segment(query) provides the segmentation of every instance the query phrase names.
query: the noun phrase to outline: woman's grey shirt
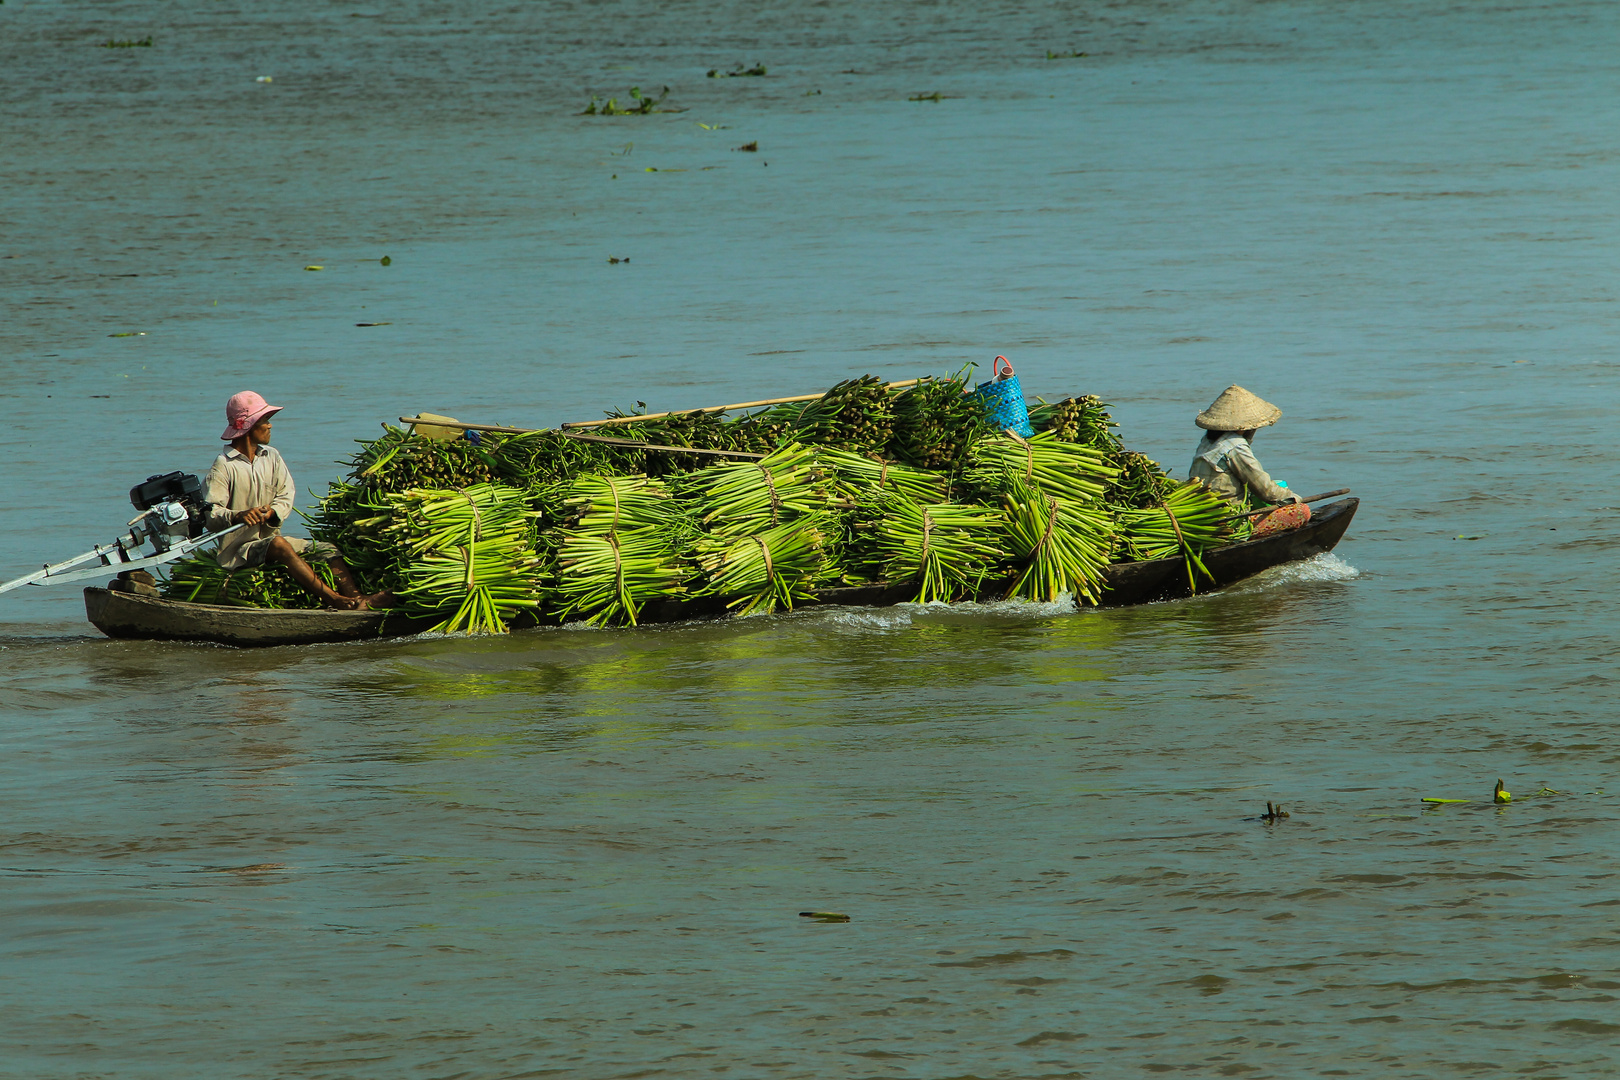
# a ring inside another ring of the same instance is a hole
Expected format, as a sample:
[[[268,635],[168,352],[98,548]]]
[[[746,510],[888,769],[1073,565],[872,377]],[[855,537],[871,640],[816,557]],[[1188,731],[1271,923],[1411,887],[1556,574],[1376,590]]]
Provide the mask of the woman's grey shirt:
[[[1289,491],[1275,484],[1255,456],[1247,439],[1235,432],[1210,432],[1200,441],[1189,471],[1190,478],[1201,481],[1221,495],[1235,499],[1241,497],[1246,487],[1259,501],[1271,503],[1291,502]]]

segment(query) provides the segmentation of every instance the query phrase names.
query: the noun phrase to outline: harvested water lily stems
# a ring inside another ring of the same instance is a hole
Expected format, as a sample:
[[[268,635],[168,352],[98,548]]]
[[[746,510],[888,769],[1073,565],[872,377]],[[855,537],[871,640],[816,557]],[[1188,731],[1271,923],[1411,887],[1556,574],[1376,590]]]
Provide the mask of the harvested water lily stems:
[[[1029,422],[1038,431],[1049,431],[1059,440],[1083,444],[1107,452],[1116,452],[1122,449],[1122,443],[1114,429],[1118,427],[1107,410],[1111,407],[1092,394],[1066,399],[1056,403],[1040,402],[1029,410]]]
[[[741,536],[713,536],[699,542],[699,561],[706,579],[702,594],[732,597],[727,607],[741,615],[791,609],[797,601],[814,599],[813,586],[825,572],[824,553],[825,537],[821,518],[814,516],[778,525],[756,534]]]
[[[1147,560],[1171,557],[1179,553],[1185,558],[1190,587],[1196,592],[1195,568],[1211,581],[1215,579],[1201,561],[1203,551],[1231,541],[1231,504],[1197,481],[1188,481],[1177,486],[1163,498],[1160,508],[1121,511],[1118,516],[1123,546],[1135,558]]]
[[[425,612],[451,612],[432,632],[505,633],[508,621],[521,611],[539,608],[539,559],[535,553],[532,523],[537,514],[529,509],[524,491],[486,483],[459,490],[412,490],[387,497],[395,517],[383,530],[395,536],[401,554],[397,574],[402,584],[395,592],[412,607]]]
[[[949,479],[940,473],[872,459],[855,453],[824,447],[816,450],[817,460],[831,469],[844,495],[852,497],[867,493],[896,493],[916,501],[927,503],[944,501],[949,489]]]
[[[1022,477],[1013,477],[1004,500],[1007,523],[1007,547],[1012,556],[1023,564],[1009,595],[1050,603],[1066,592],[1097,604],[1102,585],[1101,574],[1110,557],[1113,543],[1113,521],[1101,507],[1070,502],[1051,495]]]
[[[814,450],[791,443],[758,462],[712,466],[682,481],[680,494],[696,500],[698,521],[712,531],[728,535],[753,534],[800,516],[826,509],[830,493],[826,473],[816,463]]]
[[[853,450],[878,450],[887,447],[894,434],[893,395],[884,381],[872,375],[840,382],[820,397],[804,404],[794,422],[794,435],[798,441]]]
[[[164,598],[192,603],[261,608],[314,609],[322,606],[322,600],[299,585],[283,565],[273,564],[228,570],[218,564],[215,551],[203,550],[169,565],[159,585]],[[310,567],[324,583],[335,590],[336,584],[328,564],[316,559]]]
[[[1118,475],[1118,470],[1109,463],[1104,453],[1092,447],[1059,441],[1051,432],[1041,432],[1026,441],[1006,434],[983,440],[973,450],[973,465],[964,476],[967,481],[992,490],[1003,489],[1006,478],[1015,477],[1038,486],[1049,494],[1077,503],[1099,500],[1105,492],[1108,481]]]
[[[564,621],[574,614],[586,614],[585,622],[595,625],[637,624],[640,609],[649,601],[677,598],[686,594],[683,586],[693,571],[671,556],[667,534],[654,527],[626,532],[610,531],[600,535],[568,534],[557,551],[556,583],[551,592],[559,602],[557,616]]]
[[[975,594],[995,564],[1007,556],[998,541],[1004,530],[1002,513],[993,508],[946,503],[923,505],[898,497],[887,500],[877,532],[877,547],[887,579],[892,583],[913,582],[919,587],[912,600],[919,603],[946,602]]]
[[[671,498],[667,489],[643,476],[615,477],[582,477],[561,492],[567,526],[552,535],[557,545],[552,597],[559,602],[556,614],[563,620],[582,613],[590,624],[637,624],[640,609],[649,601],[682,597],[693,570],[685,558],[696,532],[683,506]]]
[[[894,432],[886,455],[915,467],[951,472],[960,466],[979,439],[991,433],[980,401],[966,391],[968,377],[973,369],[970,364],[951,377],[923,382],[901,392],[894,400]]]

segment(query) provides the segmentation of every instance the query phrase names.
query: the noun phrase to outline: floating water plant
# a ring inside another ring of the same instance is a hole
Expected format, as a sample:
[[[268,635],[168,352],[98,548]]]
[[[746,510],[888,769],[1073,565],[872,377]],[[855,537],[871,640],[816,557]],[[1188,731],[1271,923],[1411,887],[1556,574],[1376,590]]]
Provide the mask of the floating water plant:
[[[732,70],[723,72],[717,69],[710,69],[707,73],[707,77],[712,78],[759,77],[763,77],[768,73],[766,68],[763,64],[757,63],[753,67],[747,68],[740,64],[736,65]]]
[[[603,102],[594,96],[581,115],[623,116],[642,115],[653,113],[673,113],[686,111],[684,109],[660,107],[670,92],[670,87],[664,86],[658,97],[650,97],[643,94],[639,87],[632,86],[629,91],[630,97],[634,104],[621,108],[617,98],[610,98]]]
[[[117,40],[111,38],[97,47],[110,48],[152,47],[154,39],[150,35],[143,39]]]

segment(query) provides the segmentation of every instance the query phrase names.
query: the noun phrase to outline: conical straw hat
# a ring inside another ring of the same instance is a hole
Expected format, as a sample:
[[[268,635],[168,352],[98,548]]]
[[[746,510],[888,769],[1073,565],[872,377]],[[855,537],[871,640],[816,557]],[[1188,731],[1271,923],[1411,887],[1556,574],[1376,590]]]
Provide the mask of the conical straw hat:
[[[1281,409],[1236,384],[1225,389],[1206,410],[1196,416],[1195,422],[1199,428],[1220,431],[1243,431],[1265,427],[1275,423],[1282,415]]]

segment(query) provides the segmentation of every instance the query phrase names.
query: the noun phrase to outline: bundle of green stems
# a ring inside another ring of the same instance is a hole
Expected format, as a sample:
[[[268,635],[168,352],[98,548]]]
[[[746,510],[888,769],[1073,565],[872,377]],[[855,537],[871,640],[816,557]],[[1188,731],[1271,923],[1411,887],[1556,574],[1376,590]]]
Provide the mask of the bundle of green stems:
[[[821,516],[812,515],[744,535],[711,535],[698,542],[698,559],[706,581],[699,594],[732,597],[727,606],[742,615],[792,609],[795,602],[814,598],[814,587],[826,571],[824,552],[826,540]]]
[[[160,582],[160,591],[165,598],[192,603],[247,607],[294,609],[313,609],[321,606],[321,600],[298,584],[283,565],[273,564],[229,570],[219,565],[215,551],[203,550],[170,564]],[[317,560],[310,565],[324,584],[336,588],[330,568],[324,561]]]
[[[1059,440],[1087,445],[1105,452],[1118,452],[1123,446],[1115,430],[1118,426],[1109,413],[1110,406],[1092,394],[1051,403],[1041,401],[1029,410],[1029,422],[1038,431],[1049,431]]]
[[[1177,486],[1164,497],[1159,508],[1120,511],[1118,515],[1123,548],[1137,559],[1148,560],[1182,556],[1185,561],[1190,585],[1196,593],[1195,568],[1211,581],[1214,577],[1203,564],[1201,556],[1208,549],[1230,542],[1232,531],[1230,519],[1233,513],[1233,505],[1200,482],[1191,480]]]
[[[684,479],[678,488],[681,496],[694,502],[697,520],[708,530],[730,536],[752,534],[825,509],[830,497],[827,473],[817,464],[814,449],[792,442],[759,461],[711,466]]]
[[[1112,460],[1119,472],[1108,486],[1104,498],[1111,506],[1140,509],[1156,507],[1176,487],[1176,483],[1159,463],[1139,452],[1123,450],[1113,453]]]
[[[554,583],[550,591],[558,603],[554,614],[562,621],[576,614],[584,614],[586,623],[597,625],[637,624],[640,609],[648,602],[685,596],[685,584],[693,571],[671,552],[667,531],[654,527],[629,530],[610,530],[600,533],[566,532],[557,550]]]
[[[860,454],[828,447],[817,448],[816,454],[820,463],[831,469],[844,495],[851,498],[870,493],[895,493],[921,502],[938,502],[945,499],[949,491],[949,479],[940,473],[874,459]]]
[[[1119,471],[1108,462],[1105,454],[1092,447],[1060,441],[1050,432],[1041,432],[1026,440],[1004,434],[982,440],[973,450],[973,463],[964,476],[968,482],[992,490],[1005,490],[1009,478],[1034,484],[1049,494],[1076,504],[1101,499],[1108,483]]]
[[[794,422],[794,437],[800,442],[869,451],[886,448],[894,433],[894,414],[893,397],[884,381],[874,374],[838,383],[820,397],[804,404]]]
[[[918,588],[912,599],[917,603],[944,602],[974,595],[998,563],[1008,556],[1001,543],[1005,528],[1004,516],[998,508],[950,503],[921,504],[895,495],[883,501],[881,517],[874,534],[875,556],[890,584],[911,583]]]
[[[677,598],[686,594],[685,584],[694,571],[687,559],[695,530],[683,506],[672,497],[665,486],[644,476],[584,476],[556,493],[566,523],[547,538],[555,548],[550,595],[558,602],[554,614],[562,621],[581,613],[589,624],[636,624],[642,607],[650,601]]]
[[[423,612],[450,613],[432,632],[505,633],[509,619],[540,607],[539,560],[535,551],[533,520],[537,514],[529,509],[527,493],[503,485],[479,484],[461,490],[413,489],[386,498],[394,514],[382,531],[394,538],[399,559],[396,592],[411,607]]]
[[[979,399],[968,393],[968,382],[972,369],[971,364],[950,377],[921,382],[899,393],[894,399],[894,434],[889,444],[888,455],[914,467],[950,472],[960,467],[975,444],[992,431],[984,416],[983,407]]]
[[[1103,508],[1091,502],[1073,502],[1050,494],[1035,484],[1015,476],[1007,487],[1004,503],[1006,514],[1008,551],[1021,566],[1010,595],[1050,603],[1066,592],[1097,604],[1102,586],[1101,571],[1109,561],[1113,546],[1113,520]]]
[[[573,532],[599,536],[611,532],[663,527],[678,513],[677,506],[664,485],[643,475],[615,476],[592,475],[579,478],[559,491],[557,500],[564,527]]]

